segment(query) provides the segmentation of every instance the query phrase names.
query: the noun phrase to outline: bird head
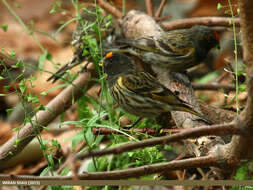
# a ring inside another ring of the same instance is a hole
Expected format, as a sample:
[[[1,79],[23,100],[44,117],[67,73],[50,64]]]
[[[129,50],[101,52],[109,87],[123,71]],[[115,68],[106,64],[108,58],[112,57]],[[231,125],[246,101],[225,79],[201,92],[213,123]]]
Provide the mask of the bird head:
[[[217,32],[211,28],[206,26],[198,25],[193,27],[192,27],[195,37],[198,42],[200,47],[205,47],[207,51],[215,47],[218,47],[219,49],[220,39],[220,38]]]
[[[128,72],[136,67],[133,62],[129,57],[122,53],[114,52],[110,52],[106,54],[102,61],[102,63],[104,67],[105,72],[108,76],[109,77],[116,76],[114,75],[119,75],[124,73],[128,73]]]

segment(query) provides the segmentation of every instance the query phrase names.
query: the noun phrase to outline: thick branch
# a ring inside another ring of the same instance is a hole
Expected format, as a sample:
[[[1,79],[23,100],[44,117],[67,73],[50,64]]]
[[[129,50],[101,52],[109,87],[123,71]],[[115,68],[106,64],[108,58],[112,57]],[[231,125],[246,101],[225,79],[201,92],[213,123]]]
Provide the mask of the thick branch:
[[[115,171],[97,172],[86,173],[79,175],[78,174],[79,179],[84,180],[109,180],[124,179],[143,176],[170,170],[175,170],[187,168],[205,167],[209,167],[214,166],[219,167],[219,163],[218,156],[214,154],[209,156],[195,158],[191,158],[182,160],[177,160],[169,162],[143,166],[139,167]],[[68,180],[73,179],[73,176],[48,177],[46,176],[24,176],[8,175],[0,174],[0,179],[3,180]]]
[[[189,28],[194,25],[198,25],[217,26],[226,26],[226,27],[230,26],[230,27],[232,26],[230,20],[231,22],[231,18],[229,17],[196,17],[198,18],[193,18],[181,19],[173,21],[168,22],[164,22],[161,24],[164,30],[172,30],[184,28]],[[240,21],[239,17],[234,19],[236,26],[240,26]]]
[[[24,126],[9,140],[5,144],[0,147],[0,164],[4,164],[7,160],[14,156],[24,149],[25,146],[37,135],[43,130],[43,127],[48,125],[52,121],[59,115],[69,108],[72,104],[74,98],[75,101],[83,95],[83,90],[86,84],[90,78],[90,74],[87,72],[85,72],[80,74],[80,75],[74,82],[75,87],[71,85],[66,88],[57,96],[53,100],[47,104],[45,108],[47,110],[39,111],[31,120],[31,121]]]
[[[219,135],[236,134],[240,134],[240,131],[236,128],[235,128],[233,123],[229,124],[215,125],[209,126],[205,126],[193,128],[184,131],[179,133],[168,136],[154,138],[145,140],[138,142],[133,142],[122,145],[117,147],[91,151],[77,157],[81,159],[82,159],[93,156],[100,156],[110,154],[118,154],[140,148],[154,146],[160,144],[165,144],[182,140],[189,138],[195,138],[203,136],[214,135]]]

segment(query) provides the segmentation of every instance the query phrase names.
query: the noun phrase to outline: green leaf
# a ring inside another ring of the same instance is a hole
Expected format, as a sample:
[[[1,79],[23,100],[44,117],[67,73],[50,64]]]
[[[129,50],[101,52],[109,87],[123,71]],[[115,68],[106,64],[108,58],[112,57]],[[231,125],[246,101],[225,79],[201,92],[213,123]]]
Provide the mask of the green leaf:
[[[246,166],[248,166],[246,163],[245,165],[239,168],[236,172],[236,174],[234,178],[236,179],[234,180],[248,180],[249,179],[248,172],[248,167]]]
[[[46,110],[45,106],[43,105],[39,105],[37,108],[37,110]]]
[[[6,85],[8,86],[5,86],[3,87],[6,92],[8,92],[10,88],[10,86]]]
[[[206,83],[216,78],[217,78],[217,77],[219,73],[219,71],[215,71],[213,72],[212,72],[197,80],[197,82],[202,83]]]
[[[8,26],[9,25],[1,25],[2,30],[5,32],[7,32]]]
[[[241,84],[239,87],[239,91],[243,92],[246,91],[247,86],[245,85],[247,84]]]
[[[45,96],[49,93],[46,92],[41,92],[40,95]]]
[[[10,54],[12,57],[16,56],[16,52],[15,51],[11,51]]]
[[[48,167],[45,168],[40,174],[40,176],[45,176],[48,172],[50,169],[49,165]]]
[[[20,60],[18,60],[18,62],[16,64],[17,67],[23,67],[24,65],[24,63]]]
[[[92,132],[91,128],[88,128],[85,134],[86,140],[87,140],[87,144],[92,145],[95,139],[95,137],[93,133]]]
[[[10,109],[6,109],[7,114],[8,116],[12,113],[13,109],[14,108]]]
[[[223,7],[220,2],[219,4],[218,2],[217,6],[217,10],[219,10],[223,8]]]
[[[240,8],[237,8],[237,14],[240,14]]]
[[[16,139],[13,146],[16,147],[17,147],[19,143],[21,140],[22,139]]]
[[[42,70],[46,59],[47,59],[48,53],[47,51],[44,51],[42,55],[40,56],[39,61],[39,67],[38,65],[39,70]]]

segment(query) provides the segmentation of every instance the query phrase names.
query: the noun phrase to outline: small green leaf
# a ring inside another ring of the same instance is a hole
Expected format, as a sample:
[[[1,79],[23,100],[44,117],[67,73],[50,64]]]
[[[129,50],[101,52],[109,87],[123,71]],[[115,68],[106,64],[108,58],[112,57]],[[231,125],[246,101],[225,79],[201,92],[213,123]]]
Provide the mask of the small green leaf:
[[[12,57],[16,56],[16,52],[15,51],[11,51],[10,54]]]
[[[21,140],[22,139],[16,139],[13,146],[16,147],[17,147],[19,143]]]
[[[49,93],[46,92],[41,92],[40,95],[45,96]]]
[[[237,14],[240,14],[240,8],[237,8]]]
[[[232,20],[231,19],[228,21],[230,26],[231,24],[232,26]]]
[[[244,92],[242,91],[246,91],[247,86],[245,85],[247,84],[241,84],[239,87],[239,91]]]
[[[20,60],[18,60],[18,62],[16,64],[17,67],[21,67],[25,64]]]
[[[9,25],[1,25],[2,30],[5,32],[7,32],[8,26]]]
[[[47,174],[50,168],[51,167],[46,167],[40,174],[40,176],[43,176]]]
[[[61,5],[61,1],[57,0],[59,1],[56,1],[56,4],[60,9]]]
[[[3,87],[6,92],[8,92],[10,88],[10,86],[6,85],[8,86],[5,86]]]
[[[44,51],[42,55],[40,56],[39,61],[39,70],[42,70],[46,59],[47,59],[48,53],[47,51]]]
[[[27,88],[26,87],[23,80],[19,83],[19,87],[22,94],[24,93]]]
[[[8,116],[12,113],[13,109],[6,109],[7,114]]]
[[[219,4],[218,2],[217,6],[217,10],[219,10],[223,8],[223,7],[220,2]]]
[[[46,110],[45,106],[43,105],[39,105],[37,108],[37,110]]]

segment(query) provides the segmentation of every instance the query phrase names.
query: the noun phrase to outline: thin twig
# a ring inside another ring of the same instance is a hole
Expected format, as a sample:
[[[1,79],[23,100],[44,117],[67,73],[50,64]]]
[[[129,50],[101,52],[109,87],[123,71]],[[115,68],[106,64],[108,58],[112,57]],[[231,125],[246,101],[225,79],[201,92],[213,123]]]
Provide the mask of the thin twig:
[[[153,16],[153,9],[152,0],[145,0],[146,7],[146,11],[148,15]]]
[[[159,18],[161,15],[164,8],[166,4],[166,1],[168,0],[162,0],[158,9],[157,10],[155,14],[155,18]]]
[[[221,26],[232,27],[231,22],[230,23],[231,19],[230,17],[196,17],[198,18],[193,18],[181,19],[175,20],[177,21],[164,22],[161,24],[165,31],[166,30],[172,30],[184,28],[189,28],[194,25],[198,25],[217,26]],[[234,21],[236,26],[240,26],[240,20],[239,18],[235,18]]]
[[[85,173],[78,175],[79,179],[82,180],[109,180],[124,179],[138,177],[148,175],[155,173],[159,173],[165,171],[172,170],[176,170],[185,168],[208,167],[214,166],[218,167],[220,165],[218,161],[218,156],[214,154],[212,154],[212,155],[194,158],[192,158],[181,160],[177,160],[169,162],[155,164],[142,166],[134,168],[132,168],[121,170],[114,171],[98,172]],[[73,178],[73,176],[34,176],[20,175],[16,175],[0,174],[0,179],[3,180],[69,180]]]
[[[149,135],[156,135],[154,134],[161,135],[167,135],[169,133],[177,133],[186,129],[164,129],[158,130],[147,128],[133,128],[129,130],[129,133],[145,133]],[[100,135],[104,134],[102,135],[115,134],[120,134],[119,132],[108,128],[92,128],[92,132],[96,135]]]
[[[196,90],[217,90],[222,89],[226,91],[233,91],[235,90],[235,86],[233,85],[225,85],[212,83],[206,84],[196,83],[192,83],[192,85],[195,91]]]
[[[171,16],[165,16],[161,17],[156,17],[154,18],[156,22],[161,22],[167,19],[171,18]]]
[[[214,135],[240,134],[241,133],[239,129],[234,126],[234,123],[229,123],[231,124],[226,124],[214,125],[197,127],[186,130],[180,133],[174,134],[169,136],[159,137],[154,138],[145,140],[138,142],[132,142],[116,147],[106,149],[90,151],[85,153],[81,155],[78,155],[77,158],[82,159],[87,158],[93,156],[101,156],[111,154],[118,154],[140,148],[154,146],[160,144],[166,144],[166,143],[178,141],[183,140],[189,138],[195,138],[203,136]]]
[[[111,5],[103,0],[97,0],[98,4],[104,9],[108,12],[110,13],[118,19],[122,18],[123,15],[122,15],[121,11],[120,11],[115,7]]]

